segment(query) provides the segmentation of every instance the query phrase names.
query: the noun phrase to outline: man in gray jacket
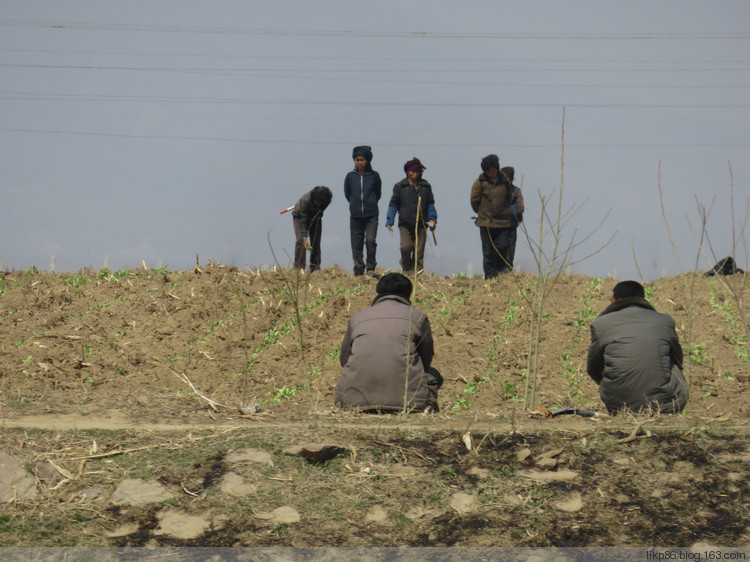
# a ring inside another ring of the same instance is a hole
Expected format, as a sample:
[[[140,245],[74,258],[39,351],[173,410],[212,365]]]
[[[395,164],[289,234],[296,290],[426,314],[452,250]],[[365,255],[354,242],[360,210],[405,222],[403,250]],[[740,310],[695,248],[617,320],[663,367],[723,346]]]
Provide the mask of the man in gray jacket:
[[[442,376],[431,365],[434,353],[434,346],[429,319],[424,313],[411,305],[412,282],[401,273],[388,273],[381,278],[376,287],[377,296],[371,306],[352,315],[341,344],[340,361],[343,369],[335,391],[335,401],[339,406],[371,412],[422,411],[429,409],[437,411],[437,391],[442,383]]]
[[[600,397],[611,414],[626,408],[633,411],[647,410],[665,413],[680,413],[688,400],[688,388],[682,373],[683,352],[675,328],[675,323],[669,315],[656,312],[652,305],[645,299],[643,286],[634,281],[624,281],[614,286],[611,304],[591,324],[591,342],[588,352],[587,370],[592,379],[599,384]]]

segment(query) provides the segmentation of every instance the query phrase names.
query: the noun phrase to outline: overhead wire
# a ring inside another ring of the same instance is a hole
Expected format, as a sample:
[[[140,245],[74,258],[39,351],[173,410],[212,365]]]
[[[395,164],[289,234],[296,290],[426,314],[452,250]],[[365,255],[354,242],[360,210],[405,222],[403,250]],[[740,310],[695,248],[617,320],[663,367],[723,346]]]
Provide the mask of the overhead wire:
[[[191,33],[268,36],[332,37],[387,38],[432,39],[488,39],[563,40],[662,40],[685,39],[698,40],[731,39],[750,39],[750,31],[698,32],[672,32],[666,31],[615,33],[519,33],[497,32],[454,32],[394,30],[387,31],[367,30],[327,30],[303,29],[184,26],[125,23],[54,21],[0,18],[1,26],[65,29],[152,32],[161,33]]]

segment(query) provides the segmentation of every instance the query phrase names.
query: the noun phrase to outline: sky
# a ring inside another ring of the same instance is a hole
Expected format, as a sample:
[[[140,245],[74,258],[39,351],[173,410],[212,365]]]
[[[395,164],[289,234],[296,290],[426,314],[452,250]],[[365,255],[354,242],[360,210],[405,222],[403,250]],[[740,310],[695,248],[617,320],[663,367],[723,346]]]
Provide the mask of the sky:
[[[574,244],[565,272],[645,281],[712,266],[717,259],[731,254],[747,269],[747,249],[741,245],[750,189],[750,4],[744,0],[483,1],[391,0],[309,2],[298,0],[116,0],[5,0],[0,9],[0,269],[37,269],[74,272],[86,267],[118,270],[146,266],[182,270],[210,262],[253,268],[289,265],[294,243],[291,214],[279,214],[316,185],[329,185],[335,196],[323,219],[322,263],[352,270],[348,206],[343,194],[344,175],[353,168],[352,147],[365,143],[373,148],[373,167],[383,178],[377,257],[379,268],[398,269],[399,237],[383,228],[392,186],[404,177],[403,163],[416,156],[425,164],[424,178],[432,183],[438,215],[437,245],[428,240],[424,268],[440,276],[482,272],[480,239],[468,198],[484,155],[498,154],[502,166],[513,165],[525,198],[527,234],[519,233],[516,267],[534,273],[536,243],[549,252],[555,236],[539,227],[541,217],[559,225],[561,249]],[[706,228],[710,243],[700,251],[701,209],[709,211]]]

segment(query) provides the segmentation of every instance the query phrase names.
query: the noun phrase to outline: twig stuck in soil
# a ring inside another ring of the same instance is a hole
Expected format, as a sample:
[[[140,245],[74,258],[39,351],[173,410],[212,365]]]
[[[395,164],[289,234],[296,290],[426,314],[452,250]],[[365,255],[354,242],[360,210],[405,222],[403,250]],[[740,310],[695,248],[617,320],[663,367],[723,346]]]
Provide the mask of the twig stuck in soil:
[[[217,406],[227,407],[207,397],[198,391],[193,384],[189,379],[184,373],[179,373],[170,368],[170,371],[174,374],[183,382],[188,385],[195,394],[200,397],[207,401],[211,407],[215,410],[217,410]]]
[[[382,445],[394,448],[399,450],[405,458],[404,452],[409,452],[414,454],[426,461],[432,462],[436,462],[435,459],[430,458],[425,456],[421,454],[417,451],[412,449],[405,448],[401,446],[391,443],[375,440],[372,442]]]
[[[643,435],[638,435],[641,433],[642,427],[645,423],[641,422],[634,428],[630,435],[624,438],[616,440],[619,443],[625,443],[634,441],[637,439],[642,439],[647,438],[651,436],[651,431],[645,431]]]

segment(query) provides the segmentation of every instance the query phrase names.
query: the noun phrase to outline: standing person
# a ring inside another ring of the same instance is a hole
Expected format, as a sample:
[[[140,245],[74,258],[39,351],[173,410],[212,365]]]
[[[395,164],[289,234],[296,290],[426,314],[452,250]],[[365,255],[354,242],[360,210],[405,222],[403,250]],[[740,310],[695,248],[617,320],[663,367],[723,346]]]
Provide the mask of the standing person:
[[[434,232],[436,226],[437,216],[432,188],[429,182],[422,178],[422,173],[426,168],[416,157],[404,163],[404,170],[407,176],[399,182],[395,183],[387,214],[386,226],[391,232],[395,218],[395,214],[399,214],[398,224],[400,236],[401,267],[404,272],[413,272],[416,260],[418,272],[422,271],[424,267],[424,253],[426,238],[426,227]]]
[[[306,252],[310,249],[310,272],[320,270],[321,255],[322,219],[324,211],[329,205],[332,199],[332,192],[327,186],[317,186],[310,191],[303,195],[296,203],[292,212],[294,230],[296,238],[294,257],[294,268],[304,270],[306,266]]]
[[[523,201],[512,204],[512,189],[510,179],[500,170],[498,155],[490,154],[482,159],[481,164],[482,172],[472,185],[470,199],[471,207],[477,214],[475,223],[480,229],[480,238],[482,244],[484,279],[491,279],[506,271],[510,271],[512,267],[510,252],[514,232],[513,219],[523,212]]]
[[[432,365],[434,345],[429,318],[411,304],[412,283],[405,275],[393,272],[385,275],[378,282],[376,288],[377,295],[371,306],[352,314],[342,341],[340,354],[341,374],[335,390],[335,403],[343,407],[375,412],[437,410],[437,393],[444,379]]]
[[[688,387],[682,373],[683,351],[671,316],[657,312],[644,297],[644,288],[637,281],[623,281],[614,286],[610,305],[591,324],[591,341],[587,358],[587,373],[599,386],[600,397],[611,414],[626,409],[634,411],[651,410],[667,413],[680,413],[688,400]]]
[[[376,261],[376,239],[379,213],[378,204],[381,197],[382,185],[380,175],[371,168],[372,152],[370,146],[358,146],[353,149],[352,157],[354,161],[355,168],[346,175],[344,185],[344,194],[349,203],[350,215],[350,228],[351,246],[354,265],[353,271],[354,275],[363,275],[366,271],[369,276],[375,275]],[[363,255],[363,246],[366,247],[366,264]]]
[[[524,207],[523,198],[520,188],[513,183],[514,179],[514,167],[509,166],[501,168],[501,172],[507,176],[511,184],[511,202],[510,206],[512,233],[508,255],[508,264],[511,269],[513,268],[517,237],[518,225],[523,221],[523,211]],[[519,212],[519,204],[521,210]]]

